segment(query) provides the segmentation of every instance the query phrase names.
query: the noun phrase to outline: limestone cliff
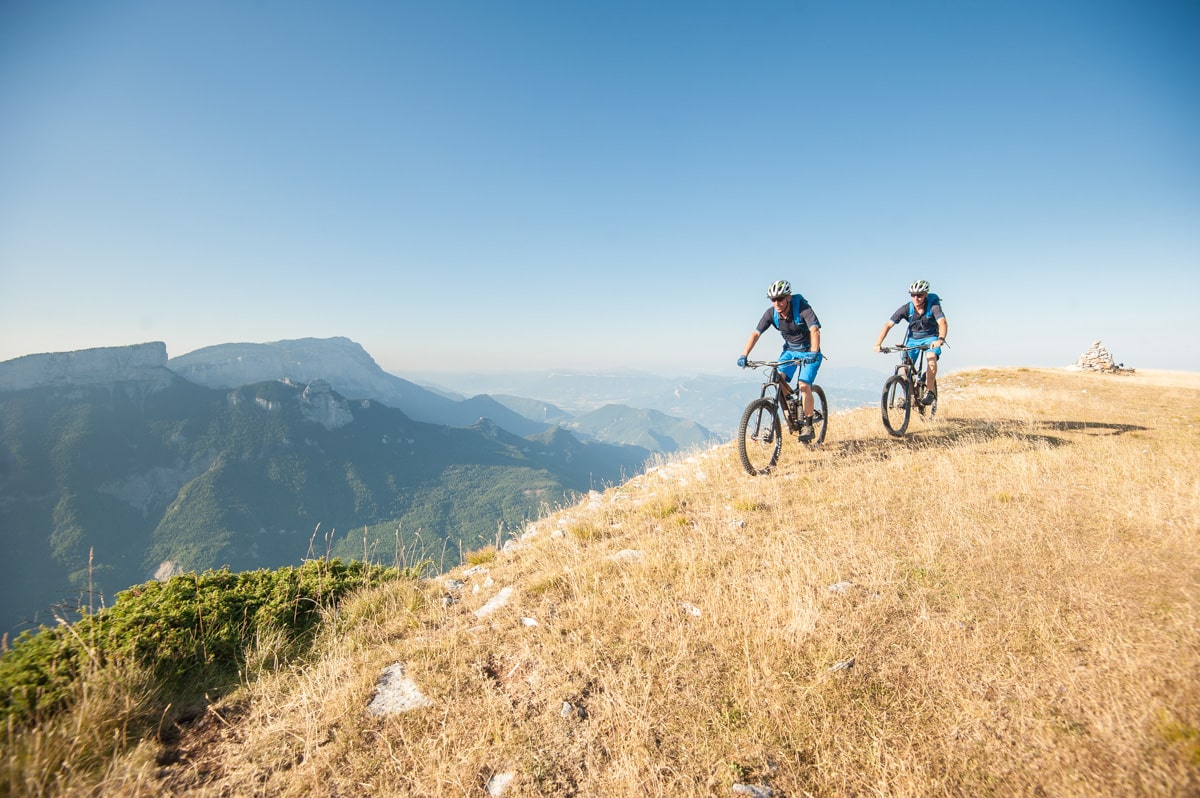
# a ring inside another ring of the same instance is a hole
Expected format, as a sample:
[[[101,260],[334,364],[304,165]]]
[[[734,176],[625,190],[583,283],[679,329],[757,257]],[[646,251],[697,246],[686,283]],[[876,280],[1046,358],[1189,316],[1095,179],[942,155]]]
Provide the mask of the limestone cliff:
[[[69,352],[29,355],[0,363],[0,391],[13,391],[48,386],[86,385],[131,380],[151,383],[157,386],[166,386],[173,376],[168,369],[166,345],[162,342],[150,342],[128,346],[96,348]]]

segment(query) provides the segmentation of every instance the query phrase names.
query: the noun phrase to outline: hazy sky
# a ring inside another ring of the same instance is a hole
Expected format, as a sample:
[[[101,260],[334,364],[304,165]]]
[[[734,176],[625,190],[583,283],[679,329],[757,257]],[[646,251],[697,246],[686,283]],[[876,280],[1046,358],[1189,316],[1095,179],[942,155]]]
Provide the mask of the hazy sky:
[[[416,2],[176,2],[0,1],[0,357],[162,340],[173,357],[210,344],[343,335],[360,342],[386,370],[629,367],[675,374],[730,373],[775,278],[789,279],[817,308],[830,365],[890,367],[870,346],[913,279],[927,278],[944,299],[952,333],[944,367],[1068,365],[1097,338],[1130,367],[1200,370],[1200,334],[1194,321],[1200,294],[1200,2],[1189,0],[782,2],[499,0]],[[779,335],[770,331],[755,354],[777,354]]]

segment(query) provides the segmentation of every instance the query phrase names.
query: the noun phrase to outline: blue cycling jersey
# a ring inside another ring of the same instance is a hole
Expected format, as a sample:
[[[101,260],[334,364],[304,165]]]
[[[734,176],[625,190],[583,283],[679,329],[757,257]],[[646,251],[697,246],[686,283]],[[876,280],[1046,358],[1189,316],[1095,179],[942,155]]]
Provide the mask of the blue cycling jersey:
[[[820,323],[812,307],[801,297],[793,295],[791,312],[785,316],[776,314],[773,307],[766,310],[755,329],[760,335],[772,326],[776,326],[785,342],[785,350],[807,352],[811,347],[811,339],[810,330],[820,328]]]
[[[945,318],[939,299],[936,295],[930,294],[927,299],[925,311],[917,315],[913,303],[909,302],[902,306],[889,318],[894,325],[906,320],[910,323],[905,338],[909,340],[919,338],[932,337],[936,338],[939,330],[938,320]]]

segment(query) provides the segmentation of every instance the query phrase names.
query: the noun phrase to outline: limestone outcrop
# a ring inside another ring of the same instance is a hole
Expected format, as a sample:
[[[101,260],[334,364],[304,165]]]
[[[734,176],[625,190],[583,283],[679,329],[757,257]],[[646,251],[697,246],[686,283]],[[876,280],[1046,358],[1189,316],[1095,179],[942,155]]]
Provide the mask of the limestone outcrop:
[[[334,394],[329,383],[323,380],[313,380],[300,394],[301,411],[306,419],[321,425],[330,431],[346,426],[355,420],[346,400]]]
[[[134,381],[149,382],[156,386],[166,386],[174,376],[167,368],[167,350],[164,342],[150,342],[128,346],[96,348],[69,352],[29,355],[0,363],[0,391],[13,391],[48,386],[88,385],[121,381]]]

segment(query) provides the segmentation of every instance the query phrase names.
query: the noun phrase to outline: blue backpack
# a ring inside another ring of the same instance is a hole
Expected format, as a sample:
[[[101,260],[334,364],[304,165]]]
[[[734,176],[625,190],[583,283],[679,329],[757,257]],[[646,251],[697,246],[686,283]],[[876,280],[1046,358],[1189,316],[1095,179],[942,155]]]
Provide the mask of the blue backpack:
[[[801,307],[809,305],[801,294],[793,293],[791,297],[791,306],[793,322],[797,325],[801,325]],[[777,309],[773,314],[773,323],[776,329],[779,329],[780,318]]]
[[[922,315],[926,318],[933,318],[932,313],[932,307],[935,305],[940,305],[940,297],[934,293],[929,293],[926,302],[926,309]],[[911,323],[915,313],[915,308],[914,303],[910,300],[907,306],[906,315],[906,319]]]

